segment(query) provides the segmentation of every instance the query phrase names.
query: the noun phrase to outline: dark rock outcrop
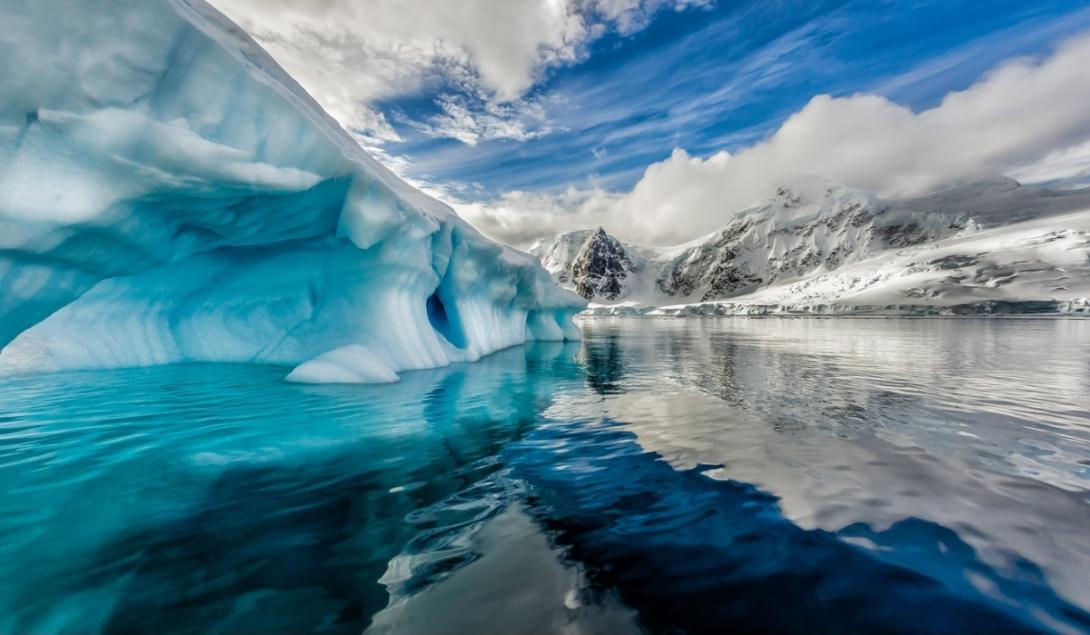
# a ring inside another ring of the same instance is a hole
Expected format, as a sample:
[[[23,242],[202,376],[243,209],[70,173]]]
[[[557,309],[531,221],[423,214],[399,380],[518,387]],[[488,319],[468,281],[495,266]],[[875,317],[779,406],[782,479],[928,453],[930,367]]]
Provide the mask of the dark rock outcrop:
[[[574,284],[576,292],[588,300],[599,298],[611,301],[619,299],[624,291],[626,277],[636,269],[620,241],[609,235],[600,226],[583,244],[572,265],[570,279]]]

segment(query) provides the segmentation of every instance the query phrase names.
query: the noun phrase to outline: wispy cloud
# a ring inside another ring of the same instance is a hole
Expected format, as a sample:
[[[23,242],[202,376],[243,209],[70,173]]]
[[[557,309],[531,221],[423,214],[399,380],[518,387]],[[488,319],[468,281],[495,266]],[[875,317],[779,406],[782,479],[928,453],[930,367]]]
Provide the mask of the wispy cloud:
[[[982,72],[1023,51],[1045,47],[1090,28],[1090,7],[1062,15],[1059,19],[1053,16],[1031,18],[972,39],[953,49],[891,76],[884,77],[861,90],[865,92],[886,96],[898,101],[921,102],[926,103],[931,97],[937,102],[946,92],[935,93],[935,87],[948,86],[951,80],[970,83]]]
[[[896,195],[975,171],[998,170],[1041,181],[1086,173],[1080,110],[1059,110],[1085,101],[1076,75],[1064,86],[1040,80],[1052,63],[1032,60],[1058,41],[1090,25],[1090,10],[1072,0],[995,0],[986,12],[970,4],[926,0],[909,6],[840,2],[713,2],[709,0],[483,0],[465,4],[438,0],[213,0],[244,26],[381,161],[418,186],[449,201],[493,236],[518,244],[553,231],[605,223],[639,241],[663,244],[702,234],[765,191],[771,182],[801,172],[821,172],[835,180]],[[973,110],[968,105],[986,89],[998,96]],[[1006,59],[1031,56],[990,76],[983,75]],[[1020,81],[996,79],[1022,74]]]
[[[442,94],[436,100],[441,112],[421,122],[403,118],[403,122],[430,137],[455,139],[469,146],[476,146],[479,141],[507,139],[521,142],[541,137],[551,131],[544,109],[537,101],[522,99],[512,102],[501,103],[460,95]]]
[[[818,95],[786,120],[770,138],[732,153],[723,150],[704,158],[676,149],[668,159],[650,165],[629,193],[609,196],[597,191],[566,191],[550,200],[545,197],[505,196],[493,203],[466,209],[468,216],[496,237],[523,245],[540,229],[544,232],[605,224],[623,238],[654,244],[675,244],[716,230],[736,212],[763,197],[775,187],[812,174],[836,183],[874,191],[888,197],[915,195],[967,179],[996,174],[1016,174],[1024,178],[1046,180],[1078,174],[1090,167],[1090,111],[1085,106],[1090,100],[1090,34],[1064,43],[1054,54],[1040,59],[1021,58],[1005,63],[965,90],[951,92],[935,107],[917,113],[882,96],[862,94],[845,97]]]
[[[592,181],[608,188],[629,187],[649,164],[667,157],[674,147],[685,146],[701,152],[733,141],[748,142],[776,127],[768,118],[788,116],[792,103],[781,104],[782,113],[762,109],[758,117],[731,115],[749,109],[757,92],[795,83],[800,75],[825,62],[818,43],[829,33],[836,32],[838,15],[817,10],[801,13],[789,20],[786,32],[771,28],[767,34],[748,27],[764,15],[762,7],[704,15],[691,14],[692,32],[651,46],[640,40],[621,60],[609,61],[612,50],[594,52],[607,60],[601,68],[594,56],[582,67],[557,73],[533,98],[543,118],[505,138],[531,143],[491,143],[483,136],[459,135],[476,147],[452,147],[433,143],[433,128],[414,127],[422,136],[408,134],[400,147],[418,157],[412,172],[417,178],[450,181],[468,178],[485,183],[487,188],[528,190],[570,184],[586,187]],[[721,129],[723,119],[732,120],[732,129]]]
[[[430,87],[445,88],[436,104],[444,111],[419,127],[428,135],[449,137],[471,145],[482,139],[528,139],[545,133],[545,127],[531,123],[540,119],[535,101],[522,99],[548,69],[577,62],[585,57],[587,45],[613,28],[626,34],[640,30],[662,9],[678,10],[705,4],[707,0],[480,0],[472,2],[450,2],[446,0],[321,0],[214,0],[214,4],[254,36],[340,123],[368,145],[401,140],[387,116],[374,105],[380,100],[423,92]]]

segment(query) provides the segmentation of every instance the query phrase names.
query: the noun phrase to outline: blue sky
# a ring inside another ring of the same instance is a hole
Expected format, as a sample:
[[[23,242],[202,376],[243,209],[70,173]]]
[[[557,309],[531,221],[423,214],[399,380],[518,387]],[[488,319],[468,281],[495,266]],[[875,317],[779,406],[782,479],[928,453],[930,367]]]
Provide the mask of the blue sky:
[[[720,227],[732,215],[792,178],[814,176],[888,197],[915,195],[970,179],[1003,175],[1039,183],[1090,182],[1090,4],[1068,0],[1014,1],[909,0],[882,2],[771,0],[385,0],[213,0],[248,31],[371,153],[413,184],[453,205],[471,223],[498,240],[521,246],[562,231],[602,224],[632,240],[672,245]]]
[[[697,156],[735,149],[766,137],[816,94],[849,95],[860,92],[882,94],[917,111],[935,106],[947,92],[965,88],[1001,61],[1014,56],[1043,53],[1068,36],[1090,28],[1090,13],[1083,2],[987,2],[928,1],[924,2],[717,2],[713,7],[659,12],[646,29],[625,37],[613,32],[593,43],[582,63],[554,68],[526,96],[543,107],[542,136],[523,140],[504,139],[484,140],[472,145],[419,130],[412,125],[439,113],[437,99],[456,88],[438,81],[418,93],[375,103],[405,141],[385,144],[387,152],[409,158],[405,175],[429,183],[470,185],[464,196],[486,198],[507,190],[538,190],[570,186],[627,189],[637,181],[648,164],[665,159],[678,146]]]

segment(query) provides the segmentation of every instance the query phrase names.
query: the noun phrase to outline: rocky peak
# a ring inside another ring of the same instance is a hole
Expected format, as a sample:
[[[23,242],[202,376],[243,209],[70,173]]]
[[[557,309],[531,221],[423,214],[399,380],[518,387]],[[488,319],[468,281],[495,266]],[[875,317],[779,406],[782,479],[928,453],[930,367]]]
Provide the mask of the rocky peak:
[[[1065,211],[1086,209],[1090,190],[1066,194],[1005,179],[978,180],[924,196],[906,199],[885,199],[874,193],[833,184],[820,179],[799,178],[772,190],[759,203],[733,214],[717,232],[677,247],[664,249],[621,243],[602,227],[566,233],[534,248],[558,283],[600,303],[627,302],[658,306],[682,303],[715,301],[744,297],[770,287],[789,287],[804,281],[838,275],[836,271],[886,254],[890,260],[955,236],[965,236],[980,228],[996,227]]]
[[[599,227],[583,243],[571,266],[571,280],[574,284],[576,292],[589,300],[599,297],[611,301],[620,298],[624,290],[626,277],[636,269],[620,241],[606,233],[603,227]]]

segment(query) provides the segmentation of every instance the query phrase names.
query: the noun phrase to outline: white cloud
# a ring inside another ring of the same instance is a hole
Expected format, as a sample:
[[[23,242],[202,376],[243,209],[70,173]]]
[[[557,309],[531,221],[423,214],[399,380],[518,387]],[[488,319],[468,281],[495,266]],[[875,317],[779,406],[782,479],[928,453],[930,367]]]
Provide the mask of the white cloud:
[[[1062,181],[1074,181],[1082,184],[1090,178],[1090,141],[1073,146],[1064,148],[1050,153],[1039,161],[1021,167],[1010,172],[1009,176],[1021,181],[1029,183],[1046,183]]]
[[[453,203],[455,210],[465,219],[493,239],[522,248],[528,248],[535,240],[552,238],[561,233],[575,229],[591,228],[600,225],[613,229],[621,196],[601,190],[579,190],[570,188],[558,194],[532,193],[518,191],[508,192],[495,201],[487,202]]]
[[[681,8],[705,4],[705,0],[212,0],[215,5],[252,35],[339,122],[368,146],[399,138],[389,122],[372,107],[376,100],[415,93],[432,81],[455,85],[475,98],[470,103],[453,101],[441,104],[445,112],[430,124],[430,131],[473,143],[484,138],[524,138],[535,133],[529,123],[539,116],[538,105],[519,99],[537,82],[548,67],[575,62],[583,56],[585,45],[611,26],[626,34],[643,27],[654,12],[666,7]],[[470,112],[469,105],[487,105],[479,112]]]
[[[848,186],[876,191],[887,197],[913,195],[976,176],[999,173],[1044,180],[1086,169],[1090,126],[1090,36],[1070,41],[1045,60],[1019,59],[1004,64],[964,91],[949,93],[938,107],[918,113],[874,94],[845,97],[816,96],[766,140],[730,155],[724,151],[703,159],[677,149],[667,160],[649,166],[632,191],[618,197],[586,192],[581,197],[596,204],[565,206],[581,196],[570,191],[555,197],[551,205],[521,196],[479,206],[467,216],[497,238],[523,245],[536,234],[603,224],[623,238],[653,244],[674,244],[714,231],[738,210],[752,204],[775,187],[801,175],[817,175]]]
[[[634,33],[646,27],[649,19],[661,8],[669,7],[678,11],[693,7],[706,7],[711,5],[715,0],[592,0],[586,4],[589,9],[617,27],[618,31],[624,34]]]
[[[429,136],[452,138],[474,147],[481,139],[509,139],[524,141],[542,136],[550,131],[544,109],[538,102],[530,100],[518,100],[512,103],[501,103],[468,99],[464,96],[442,95],[436,100],[443,112],[426,122],[408,122]]]

